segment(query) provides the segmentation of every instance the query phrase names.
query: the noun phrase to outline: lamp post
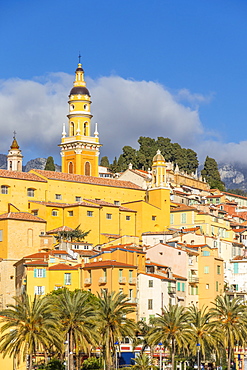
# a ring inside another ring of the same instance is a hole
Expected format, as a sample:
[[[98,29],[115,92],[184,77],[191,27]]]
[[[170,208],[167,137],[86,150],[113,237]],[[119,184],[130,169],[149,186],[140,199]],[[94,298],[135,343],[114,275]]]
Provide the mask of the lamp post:
[[[117,347],[119,344],[119,343],[117,340],[114,344],[116,345],[116,370],[118,369],[118,360]]]
[[[197,366],[198,370],[200,370],[200,343],[197,343]]]
[[[160,357],[159,370],[162,370],[162,342],[159,342],[158,344],[160,347]]]

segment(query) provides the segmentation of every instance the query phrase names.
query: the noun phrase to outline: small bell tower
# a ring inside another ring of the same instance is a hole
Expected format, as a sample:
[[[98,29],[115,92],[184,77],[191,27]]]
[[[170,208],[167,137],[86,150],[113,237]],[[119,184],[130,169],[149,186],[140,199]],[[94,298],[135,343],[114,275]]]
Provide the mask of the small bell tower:
[[[23,157],[20,149],[16,139],[16,132],[14,132],[13,141],[11,145],[10,149],[7,156],[7,170],[12,171],[17,171],[22,172],[22,161]]]
[[[84,71],[80,62],[81,57],[79,54],[79,62],[75,74],[75,80],[73,84],[73,88],[70,90],[68,105],[69,103],[68,126],[68,137],[64,125],[62,134],[62,138],[60,146],[61,147],[62,167],[62,172],[67,173],[94,176],[98,177],[98,165],[99,149],[101,145],[98,138],[97,123],[95,129],[94,136],[91,136],[91,120],[92,116],[90,108],[91,104],[91,98],[84,79]]]

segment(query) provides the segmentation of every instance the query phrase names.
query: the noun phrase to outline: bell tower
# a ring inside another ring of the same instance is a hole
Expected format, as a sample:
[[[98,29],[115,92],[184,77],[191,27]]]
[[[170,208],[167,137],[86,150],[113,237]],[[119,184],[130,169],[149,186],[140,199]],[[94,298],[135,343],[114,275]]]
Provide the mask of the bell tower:
[[[13,141],[11,145],[10,149],[7,156],[7,170],[12,171],[17,171],[21,172],[22,170],[22,161],[23,157],[15,136],[16,132],[14,132]]]
[[[91,102],[91,98],[84,79],[84,71],[80,62],[80,55],[78,66],[75,72],[75,80],[69,95],[69,114],[67,115],[68,119],[68,137],[66,133],[65,124],[63,127],[62,138],[60,146],[61,147],[62,167],[62,172],[67,173],[94,176],[98,177],[98,164],[99,150],[100,146],[97,129],[97,123],[95,129],[94,136],[91,136],[91,121],[92,115],[90,110]]]

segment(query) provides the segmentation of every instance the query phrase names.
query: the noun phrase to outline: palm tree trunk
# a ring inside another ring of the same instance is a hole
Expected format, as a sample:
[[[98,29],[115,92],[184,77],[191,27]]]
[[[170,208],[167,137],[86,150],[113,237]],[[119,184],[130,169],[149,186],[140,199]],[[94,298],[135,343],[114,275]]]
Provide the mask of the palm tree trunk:
[[[73,352],[73,341],[72,332],[70,329],[69,334],[69,355],[68,353],[69,361],[69,370],[74,370]]]
[[[231,346],[229,344],[228,349],[228,358],[227,369],[230,370],[231,368],[231,364],[232,350]]]
[[[33,366],[32,365],[32,353],[28,355],[29,359],[29,365],[28,369],[31,370],[32,370]]]
[[[171,369],[174,370],[176,369],[174,369],[175,363],[175,345],[174,340],[172,340],[171,355]]]

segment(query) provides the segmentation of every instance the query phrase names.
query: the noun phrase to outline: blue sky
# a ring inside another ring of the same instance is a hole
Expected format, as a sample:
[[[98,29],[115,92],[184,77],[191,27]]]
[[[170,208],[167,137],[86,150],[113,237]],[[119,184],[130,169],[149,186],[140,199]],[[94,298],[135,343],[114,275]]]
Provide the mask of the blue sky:
[[[102,155],[107,155],[111,158],[121,153],[121,148],[125,145],[137,146],[136,141],[139,136],[168,137],[186,147],[190,147],[197,151],[202,162],[207,154],[221,161],[231,160],[247,163],[246,121],[247,117],[247,23],[247,0],[241,0],[121,0],[69,0],[15,0],[0,3],[1,69],[0,74],[0,153],[7,153],[13,130],[17,130],[17,137],[25,159],[53,155],[60,162],[58,145],[60,141],[62,123],[66,121],[67,99],[80,51],[88,85],[92,94],[94,121],[99,123],[100,139],[103,144]]]

